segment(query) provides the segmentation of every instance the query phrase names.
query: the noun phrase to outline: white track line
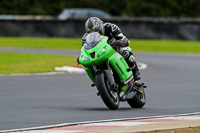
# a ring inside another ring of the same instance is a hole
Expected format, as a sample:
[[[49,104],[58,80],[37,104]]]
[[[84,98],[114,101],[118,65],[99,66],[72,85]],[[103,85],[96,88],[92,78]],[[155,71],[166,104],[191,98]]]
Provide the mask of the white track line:
[[[38,76],[43,75],[49,75],[62,74],[66,74],[66,72],[45,72],[43,73],[32,73],[18,74],[0,74],[0,76],[24,76],[37,75],[37,76],[40,75]]]
[[[111,122],[116,121],[118,122],[127,120],[131,120],[146,119],[157,119],[155,118],[163,119],[161,118],[165,119],[169,119],[169,118],[173,119],[173,117],[180,117],[185,116],[185,117],[189,115],[199,115],[200,113],[200,112],[197,112],[193,113],[179,114],[171,115],[167,115],[155,116],[143,117],[129,118],[113,119],[105,120],[89,121],[82,122],[66,123],[53,125],[43,126],[38,127],[26,128],[19,129],[5,130],[0,131],[0,133],[8,133],[12,132],[25,133],[24,131],[30,131],[35,130],[33,131],[37,130],[41,131],[43,129],[54,128],[68,126],[76,125],[91,124],[97,124],[105,122]],[[30,133],[32,132],[27,132]],[[46,133],[46,129],[45,132]],[[76,132],[78,132],[77,130]],[[56,133],[58,133],[57,131]]]

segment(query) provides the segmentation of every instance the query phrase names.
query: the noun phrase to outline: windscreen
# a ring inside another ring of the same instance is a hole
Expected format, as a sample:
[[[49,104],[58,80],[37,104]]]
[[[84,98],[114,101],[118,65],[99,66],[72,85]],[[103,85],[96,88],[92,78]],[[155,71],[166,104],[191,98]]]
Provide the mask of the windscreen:
[[[85,48],[88,49],[92,49],[94,47],[102,40],[103,36],[102,36],[97,32],[93,32],[89,33],[86,37],[86,43],[84,45]]]

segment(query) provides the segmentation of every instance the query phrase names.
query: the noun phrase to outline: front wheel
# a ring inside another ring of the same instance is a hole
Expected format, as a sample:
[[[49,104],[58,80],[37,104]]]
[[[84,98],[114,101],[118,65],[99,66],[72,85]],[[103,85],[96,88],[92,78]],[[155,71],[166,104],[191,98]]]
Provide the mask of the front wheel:
[[[140,87],[136,90],[136,95],[131,99],[127,100],[128,104],[133,108],[141,108],[145,105],[146,101],[146,97],[144,89],[144,87],[142,86]]]
[[[118,93],[110,89],[110,86],[107,78],[105,74],[103,73],[101,73],[97,75],[96,74],[95,79],[97,88],[102,99],[107,107],[112,110],[116,110],[119,106],[119,98]]]

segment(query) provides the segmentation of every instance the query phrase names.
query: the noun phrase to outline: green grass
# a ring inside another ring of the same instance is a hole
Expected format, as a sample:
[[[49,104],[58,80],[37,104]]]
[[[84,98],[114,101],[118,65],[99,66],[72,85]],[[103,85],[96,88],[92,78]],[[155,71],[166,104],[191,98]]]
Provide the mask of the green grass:
[[[0,52],[0,74],[20,73],[31,73],[46,72],[50,72],[54,71],[54,67],[57,66],[72,66],[77,65],[76,61],[76,57],[69,56],[53,55],[35,54],[16,53],[8,52]]]
[[[82,43],[81,38],[0,38],[0,47],[13,47],[32,48],[36,48],[55,49],[75,49],[80,50],[82,45]],[[140,40],[132,39],[130,40],[131,42],[130,47],[134,50],[132,51],[141,52],[167,52],[186,53],[200,53],[200,41],[190,41],[170,40]]]
[[[0,52],[0,74],[19,73],[30,73],[45,72],[49,72],[54,71],[54,67],[57,66],[72,66],[77,65],[76,61],[76,57],[68,56],[54,55],[32,54],[17,53],[7,52]],[[82,42],[80,38],[79,39],[75,38],[0,38],[0,47],[29,48],[33,48],[56,49],[75,49],[80,50],[82,46]],[[131,39],[131,44],[129,45],[135,53],[136,52],[164,52],[185,53],[200,53],[200,42],[198,41],[189,41],[167,40],[139,40]]]
[[[181,53],[200,53],[200,41],[189,41],[171,40],[131,40],[131,42],[130,47],[133,48],[133,51],[148,52],[164,52]]]
[[[4,38],[0,38],[0,47],[8,47],[25,48],[38,48],[55,49],[80,49],[82,45],[82,43],[81,38],[77,39],[78,38],[11,38],[8,37]]]

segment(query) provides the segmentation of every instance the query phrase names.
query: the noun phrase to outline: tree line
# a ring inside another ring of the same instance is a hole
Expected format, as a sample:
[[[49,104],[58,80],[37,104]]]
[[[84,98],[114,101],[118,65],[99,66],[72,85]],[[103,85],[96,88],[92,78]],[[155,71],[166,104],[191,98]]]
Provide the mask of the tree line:
[[[188,17],[200,17],[200,0],[1,0],[0,3],[0,14],[3,15],[52,15],[57,16],[63,9],[70,8],[96,8],[104,11],[114,16],[133,17],[183,17],[181,18]]]

